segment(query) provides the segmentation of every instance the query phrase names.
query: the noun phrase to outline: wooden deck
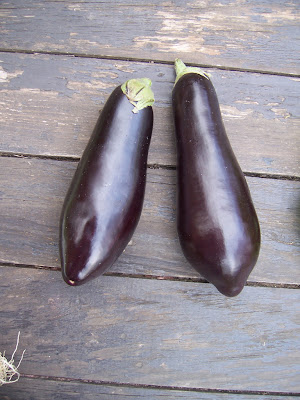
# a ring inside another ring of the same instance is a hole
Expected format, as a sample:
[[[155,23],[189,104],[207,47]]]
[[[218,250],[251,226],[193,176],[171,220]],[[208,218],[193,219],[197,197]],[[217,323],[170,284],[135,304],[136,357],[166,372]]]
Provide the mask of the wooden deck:
[[[0,351],[6,350],[7,357],[13,352],[19,330],[21,334],[16,361],[25,347],[26,352],[20,368],[20,382],[0,387],[0,400],[139,399],[210,400],[285,400],[300,395],[300,329],[299,306],[300,268],[300,120],[299,116],[300,80],[299,46],[300,6],[298,1],[250,0],[141,1],[2,0],[0,6]],[[176,155],[171,105],[171,92],[175,77],[172,63],[178,56],[186,63],[200,66],[210,73],[218,95],[228,135],[248,182],[261,224],[262,244],[260,258],[242,293],[235,298],[225,298],[190,267],[183,257],[178,241],[175,223]],[[155,96],[153,137],[150,150],[145,201],[141,220],[132,240],[119,260],[106,275],[77,288],[67,286],[62,280],[58,252],[58,222],[63,200],[77,164],[105,101],[116,86],[131,77],[151,77]]]

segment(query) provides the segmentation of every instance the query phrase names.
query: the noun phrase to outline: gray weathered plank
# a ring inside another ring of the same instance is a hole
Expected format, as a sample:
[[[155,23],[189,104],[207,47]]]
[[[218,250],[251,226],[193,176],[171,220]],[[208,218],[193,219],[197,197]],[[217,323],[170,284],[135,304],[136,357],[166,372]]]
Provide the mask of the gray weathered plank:
[[[176,57],[180,56],[191,62],[205,64],[283,72],[299,73],[298,46],[299,5],[298,1],[260,0],[253,1],[223,0],[217,2],[210,0],[188,2],[181,0],[169,2],[161,2],[157,0],[153,2],[120,0],[115,2],[60,1],[6,0],[1,6],[1,24],[0,47],[7,49],[19,49],[68,52],[96,54],[102,56],[134,57],[172,61]]]
[[[0,387],[1,400],[77,400],[75,399],[84,400],[154,400],[226,400],[230,397],[231,400],[258,400],[258,394],[240,394],[228,393],[189,391],[147,388],[119,386],[101,384],[78,382],[63,382],[58,380],[32,379],[23,376],[16,384]],[[281,396],[273,395],[270,399],[270,395],[259,394],[259,400],[295,400],[294,396]]]
[[[59,267],[58,250],[58,220],[64,197],[77,164],[76,162],[0,157],[0,180],[1,184],[0,195],[0,261],[20,264],[43,265],[54,267]],[[147,183],[145,199],[141,220],[130,244],[110,272],[165,276],[191,277],[196,278],[200,276],[188,265],[183,256],[178,241],[176,229],[175,214],[176,171],[148,169]],[[262,246],[259,260],[248,280],[255,282],[300,284],[300,272],[298,267],[300,259],[299,224],[300,210],[299,206],[300,182],[247,177],[261,225],[262,235]]]
[[[21,331],[19,350],[27,349],[19,371],[24,374],[142,384],[184,387],[201,387],[223,389],[286,391],[299,391],[299,309],[300,291],[295,289],[246,287],[237,298],[226,298],[215,293],[210,285],[198,283],[152,280],[104,276],[76,288],[69,287],[63,281],[59,272],[11,267],[1,267],[0,296],[0,308],[1,346],[10,354],[15,346],[13,338]]]
[[[149,164],[176,165],[176,156],[171,105],[171,95],[174,79],[173,67],[165,65],[77,58],[71,57],[43,55],[21,55],[2,53],[0,59],[0,152],[22,153],[43,155],[80,157],[98,117],[100,109],[114,87],[133,77],[147,76],[152,79],[156,102],[154,108],[154,128],[149,157]],[[300,144],[300,123],[298,101],[300,90],[300,83],[296,78],[215,70],[209,70],[219,98],[226,128],[234,150],[244,171],[262,173],[300,176],[299,148]]]

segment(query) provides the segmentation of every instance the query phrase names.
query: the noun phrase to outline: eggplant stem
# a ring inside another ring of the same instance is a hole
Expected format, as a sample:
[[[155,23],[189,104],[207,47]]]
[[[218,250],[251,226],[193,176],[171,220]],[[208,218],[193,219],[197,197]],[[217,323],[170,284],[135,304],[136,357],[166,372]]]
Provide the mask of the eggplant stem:
[[[190,73],[196,73],[204,77],[209,80],[211,75],[210,74],[205,72],[199,68],[197,67],[189,67],[185,65],[181,59],[177,58],[175,61],[176,80],[175,81],[174,86],[180,78],[184,75]]]
[[[154,95],[151,89],[152,81],[148,78],[141,78],[139,79],[131,79],[125,82],[121,87],[122,91],[126,96],[131,104],[134,105],[132,112],[137,113],[142,109],[152,105],[154,102]]]

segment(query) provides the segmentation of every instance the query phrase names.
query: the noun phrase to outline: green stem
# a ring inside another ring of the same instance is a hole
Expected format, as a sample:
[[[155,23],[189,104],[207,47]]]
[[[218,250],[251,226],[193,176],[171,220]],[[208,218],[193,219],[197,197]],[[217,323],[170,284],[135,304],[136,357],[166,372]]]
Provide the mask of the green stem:
[[[210,79],[210,75],[199,68],[195,67],[188,67],[184,64],[182,60],[177,58],[175,61],[175,66],[176,76],[175,85],[179,79],[184,75],[188,73],[195,73],[199,74],[207,79]]]
[[[137,113],[144,108],[151,106],[154,102],[154,95],[151,89],[152,81],[148,78],[141,78],[137,79],[131,79],[125,82],[121,87],[122,91],[127,97],[130,102],[134,107],[132,111],[133,113]]]

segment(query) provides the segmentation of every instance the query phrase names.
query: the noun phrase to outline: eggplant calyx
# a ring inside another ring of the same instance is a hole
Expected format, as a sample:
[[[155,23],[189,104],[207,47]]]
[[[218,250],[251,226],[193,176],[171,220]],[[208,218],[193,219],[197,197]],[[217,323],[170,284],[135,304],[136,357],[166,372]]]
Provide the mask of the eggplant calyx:
[[[185,65],[181,59],[177,58],[175,61],[175,66],[176,76],[175,85],[180,78],[184,75],[190,73],[196,73],[204,77],[209,80],[210,78],[210,74],[205,72],[199,68],[197,67],[189,67]]]
[[[132,111],[133,113],[137,113],[144,108],[151,106],[154,102],[154,95],[151,89],[152,81],[148,78],[141,78],[137,79],[131,79],[125,82],[121,87],[123,92],[127,97],[130,102],[134,107]]]

